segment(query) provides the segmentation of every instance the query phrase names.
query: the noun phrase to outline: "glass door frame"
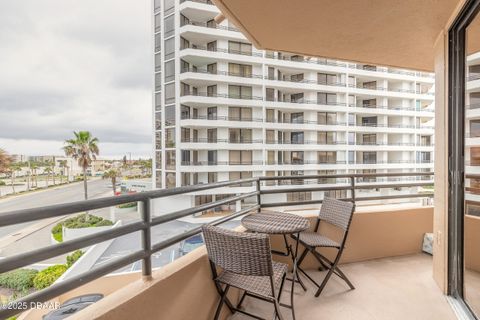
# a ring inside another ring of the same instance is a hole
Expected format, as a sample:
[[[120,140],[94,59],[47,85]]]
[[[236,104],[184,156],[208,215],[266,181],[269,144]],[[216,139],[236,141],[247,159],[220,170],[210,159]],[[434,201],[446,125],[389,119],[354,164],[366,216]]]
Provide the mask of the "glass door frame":
[[[464,153],[465,141],[465,73],[466,59],[465,55],[466,37],[466,30],[471,21],[475,18],[480,11],[480,0],[468,0],[457,16],[449,30],[448,37],[448,135],[448,182],[449,186],[448,199],[448,294],[457,301],[465,313],[473,319],[478,319],[465,301],[464,296],[464,203],[465,198],[464,193],[465,157]]]

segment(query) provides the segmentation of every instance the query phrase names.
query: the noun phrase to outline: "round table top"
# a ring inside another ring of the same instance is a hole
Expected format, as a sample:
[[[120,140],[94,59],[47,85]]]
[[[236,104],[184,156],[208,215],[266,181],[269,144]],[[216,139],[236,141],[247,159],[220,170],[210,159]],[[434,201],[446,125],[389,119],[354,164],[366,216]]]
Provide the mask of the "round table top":
[[[292,214],[283,212],[269,211],[262,211],[264,212],[254,213],[242,218],[241,223],[247,230],[255,232],[271,234],[291,234],[304,231],[310,227],[310,223],[307,218]]]

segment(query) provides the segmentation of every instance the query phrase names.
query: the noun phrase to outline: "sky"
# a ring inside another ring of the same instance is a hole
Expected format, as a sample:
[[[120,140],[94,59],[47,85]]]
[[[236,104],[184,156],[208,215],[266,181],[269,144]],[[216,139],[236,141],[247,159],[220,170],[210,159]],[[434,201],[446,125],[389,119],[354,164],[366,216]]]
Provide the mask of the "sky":
[[[152,148],[152,58],[150,0],[25,0],[19,1],[5,0],[0,3],[0,147],[12,154],[41,155],[50,154],[62,154],[63,141],[73,136],[73,131],[87,130],[100,140],[100,157],[117,157],[131,153],[133,157],[150,156]]]

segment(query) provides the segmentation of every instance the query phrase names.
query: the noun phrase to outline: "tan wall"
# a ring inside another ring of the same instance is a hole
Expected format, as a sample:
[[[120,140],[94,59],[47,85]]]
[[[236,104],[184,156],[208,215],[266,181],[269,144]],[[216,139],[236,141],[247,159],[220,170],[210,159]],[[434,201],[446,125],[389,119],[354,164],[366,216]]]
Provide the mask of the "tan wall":
[[[178,320],[183,319],[212,319],[218,300],[218,295],[213,282],[207,257],[205,247],[202,247],[164,267],[153,274],[153,279],[149,281],[138,280],[93,305],[80,313],[68,318],[72,320],[79,319],[126,320],[139,319],[147,319],[151,320],[160,319]],[[238,301],[238,294],[237,290],[231,290],[229,294],[232,301]],[[228,315],[226,307],[223,311],[223,320]]]
[[[112,294],[69,319],[100,319],[104,320],[159,319],[179,320],[188,319],[211,319],[218,300],[218,295],[212,280],[205,248],[202,247],[177,260],[154,273],[152,280],[146,282],[138,280]],[[433,207],[382,212],[362,213],[355,214],[343,262],[352,262],[370,259],[416,253],[420,252],[423,234],[432,231]],[[274,248],[279,249],[283,247],[283,239],[275,236],[271,243]],[[307,267],[317,266],[309,257],[306,262]],[[232,301],[236,301],[238,297],[238,292],[232,291]],[[323,230],[328,233],[334,232],[329,227]],[[91,285],[98,292],[99,286]],[[312,222],[316,217],[311,217]]]
[[[106,296],[135,281],[140,278],[140,273],[123,273],[125,274],[111,275],[102,277],[92,282],[86,284],[80,287],[70,291],[50,301],[53,302],[62,303],[71,298],[88,293],[101,293]],[[46,309],[33,309],[23,313],[19,320],[32,320],[41,319],[42,316],[51,311]]]
[[[464,234],[464,248],[465,268],[475,271],[480,272],[480,256],[479,252],[480,236],[480,217],[468,216],[465,217]]]

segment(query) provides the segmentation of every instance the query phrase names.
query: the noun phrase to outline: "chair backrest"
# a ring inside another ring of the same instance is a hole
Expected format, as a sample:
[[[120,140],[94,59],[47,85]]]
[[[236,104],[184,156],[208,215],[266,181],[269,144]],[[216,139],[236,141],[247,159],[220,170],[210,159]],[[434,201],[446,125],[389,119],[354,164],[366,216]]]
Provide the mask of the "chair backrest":
[[[210,225],[204,225],[202,228],[209,259],[216,265],[227,271],[233,272],[238,274],[256,276],[272,276],[273,272],[270,241],[269,236],[265,234],[237,232]]]
[[[351,202],[343,201],[328,197],[325,197],[322,202],[322,205],[319,214],[319,219],[327,222],[345,231],[348,229],[351,221],[354,209],[354,204]]]

